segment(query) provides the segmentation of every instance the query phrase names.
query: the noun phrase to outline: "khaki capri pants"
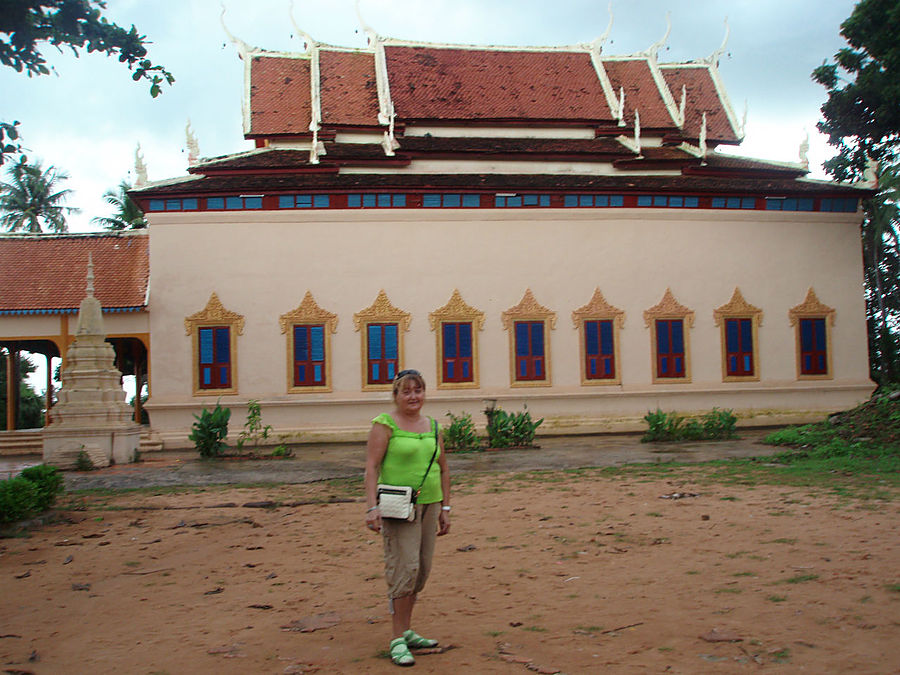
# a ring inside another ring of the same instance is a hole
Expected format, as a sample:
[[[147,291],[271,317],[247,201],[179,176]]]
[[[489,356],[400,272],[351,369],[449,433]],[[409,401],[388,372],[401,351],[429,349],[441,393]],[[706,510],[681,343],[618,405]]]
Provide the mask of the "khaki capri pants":
[[[412,522],[393,519],[382,519],[382,526],[386,580],[390,599],[405,597],[419,593],[423,588],[431,570],[441,504],[439,501],[431,504],[416,504],[416,519]]]

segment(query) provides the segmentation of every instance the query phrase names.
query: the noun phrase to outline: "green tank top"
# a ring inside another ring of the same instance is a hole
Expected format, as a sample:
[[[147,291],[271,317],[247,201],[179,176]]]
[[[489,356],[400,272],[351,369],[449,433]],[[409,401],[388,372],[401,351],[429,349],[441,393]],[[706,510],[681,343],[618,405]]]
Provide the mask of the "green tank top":
[[[424,433],[415,433],[400,429],[388,413],[382,413],[371,421],[387,426],[392,432],[382,464],[378,483],[407,486],[415,489],[419,487],[434,452],[437,441],[432,421],[432,429]],[[441,472],[438,462],[440,451],[438,447],[435,459],[421,488],[418,503],[428,504],[442,501]]]

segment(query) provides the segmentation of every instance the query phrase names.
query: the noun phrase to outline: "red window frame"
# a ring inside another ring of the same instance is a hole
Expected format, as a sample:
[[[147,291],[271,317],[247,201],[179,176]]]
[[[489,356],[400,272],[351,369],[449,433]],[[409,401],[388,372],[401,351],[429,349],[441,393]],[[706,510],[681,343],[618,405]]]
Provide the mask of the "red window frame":
[[[231,326],[203,326],[198,328],[198,389],[203,390],[227,389],[232,387],[231,336]],[[206,344],[208,334],[210,343]]]
[[[828,375],[827,330],[825,317],[800,318],[798,328],[800,332],[800,375]]]
[[[686,370],[684,332],[684,319],[657,319],[655,324],[656,334],[656,361],[658,378],[685,378]]]
[[[514,325],[515,357],[515,371],[514,375],[516,381],[546,381],[546,369],[545,356],[546,348],[544,331],[545,327],[544,321],[515,321]]]
[[[473,341],[472,322],[444,322],[441,327],[442,333],[442,382],[447,383],[465,383],[474,382]]]
[[[730,377],[752,377],[755,373],[753,334],[753,323],[752,319],[744,317],[725,318],[726,360],[726,375]]]
[[[615,338],[613,322],[610,318],[601,320],[584,320],[585,358],[585,377],[589,380],[615,379],[616,375],[615,350],[614,342]]]
[[[383,323],[370,323],[366,325],[367,384],[391,384],[399,366],[399,324],[391,322]],[[377,343],[373,338],[377,335]]]
[[[326,386],[325,326],[321,324],[294,324],[293,329],[294,353],[293,386],[299,387]],[[320,374],[317,379],[315,374],[317,367]],[[298,332],[303,334],[303,338],[299,339]]]

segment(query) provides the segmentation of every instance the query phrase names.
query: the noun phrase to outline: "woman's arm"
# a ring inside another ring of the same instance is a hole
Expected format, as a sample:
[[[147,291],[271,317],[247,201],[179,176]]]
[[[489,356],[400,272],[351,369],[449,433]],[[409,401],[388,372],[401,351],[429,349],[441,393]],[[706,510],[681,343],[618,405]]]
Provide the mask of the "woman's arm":
[[[381,518],[377,506],[377,489],[378,477],[391,435],[391,428],[375,422],[370,430],[367,442],[365,476],[364,481],[367,507],[366,516],[366,526],[376,531],[381,531]]]
[[[439,536],[447,534],[450,528],[450,513],[449,509],[450,503],[450,474],[444,446],[443,434],[440,434],[440,443],[441,451],[437,460],[441,471],[441,484],[443,497],[441,504],[442,509],[439,518],[439,527],[438,534]]]

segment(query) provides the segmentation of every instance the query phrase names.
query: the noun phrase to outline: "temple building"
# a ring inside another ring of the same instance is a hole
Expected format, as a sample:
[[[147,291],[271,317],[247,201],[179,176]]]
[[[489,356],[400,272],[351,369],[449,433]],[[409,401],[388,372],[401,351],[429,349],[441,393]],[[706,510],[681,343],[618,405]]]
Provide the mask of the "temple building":
[[[257,400],[274,436],[294,441],[359,440],[388,401],[392,378],[402,368],[420,369],[429,384],[429,414],[470,412],[478,423],[486,403],[546,418],[541,432],[563,434],[642,429],[647,410],[702,412],[716,407],[733,409],[743,426],[809,421],[865,400],[874,388],[869,378],[859,230],[867,187],[809,179],[805,156],[796,165],[717,153],[718,146],[740,145],[744,126],[729,102],[717,65],[725,45],[708,57],[685,63],[659,62],[660,41],[638,55],[608,55],[602,37],[588,45],[536,48],[427,44],[386,38],[367,28],[369,47],[356,49],[320,44],[304,33],[302,53],[266,52],[234,39],[245,67],[244,133],[257,147],[246,152],[194,161],[187,176],[147,184],[130,192],[149,217],[149,234],[120,237],[118,246],[147,246],[149,285],[135,324],[112,330],[116,336],[148,336],[149,416],[152,430],[166,447],[186,446],[193,415],[218,403],[232,408],[237,431],[248,400]],[[7,316],[0,316],[3,341],[9,333]],[[95,255],[101,285],[104,262]]]

